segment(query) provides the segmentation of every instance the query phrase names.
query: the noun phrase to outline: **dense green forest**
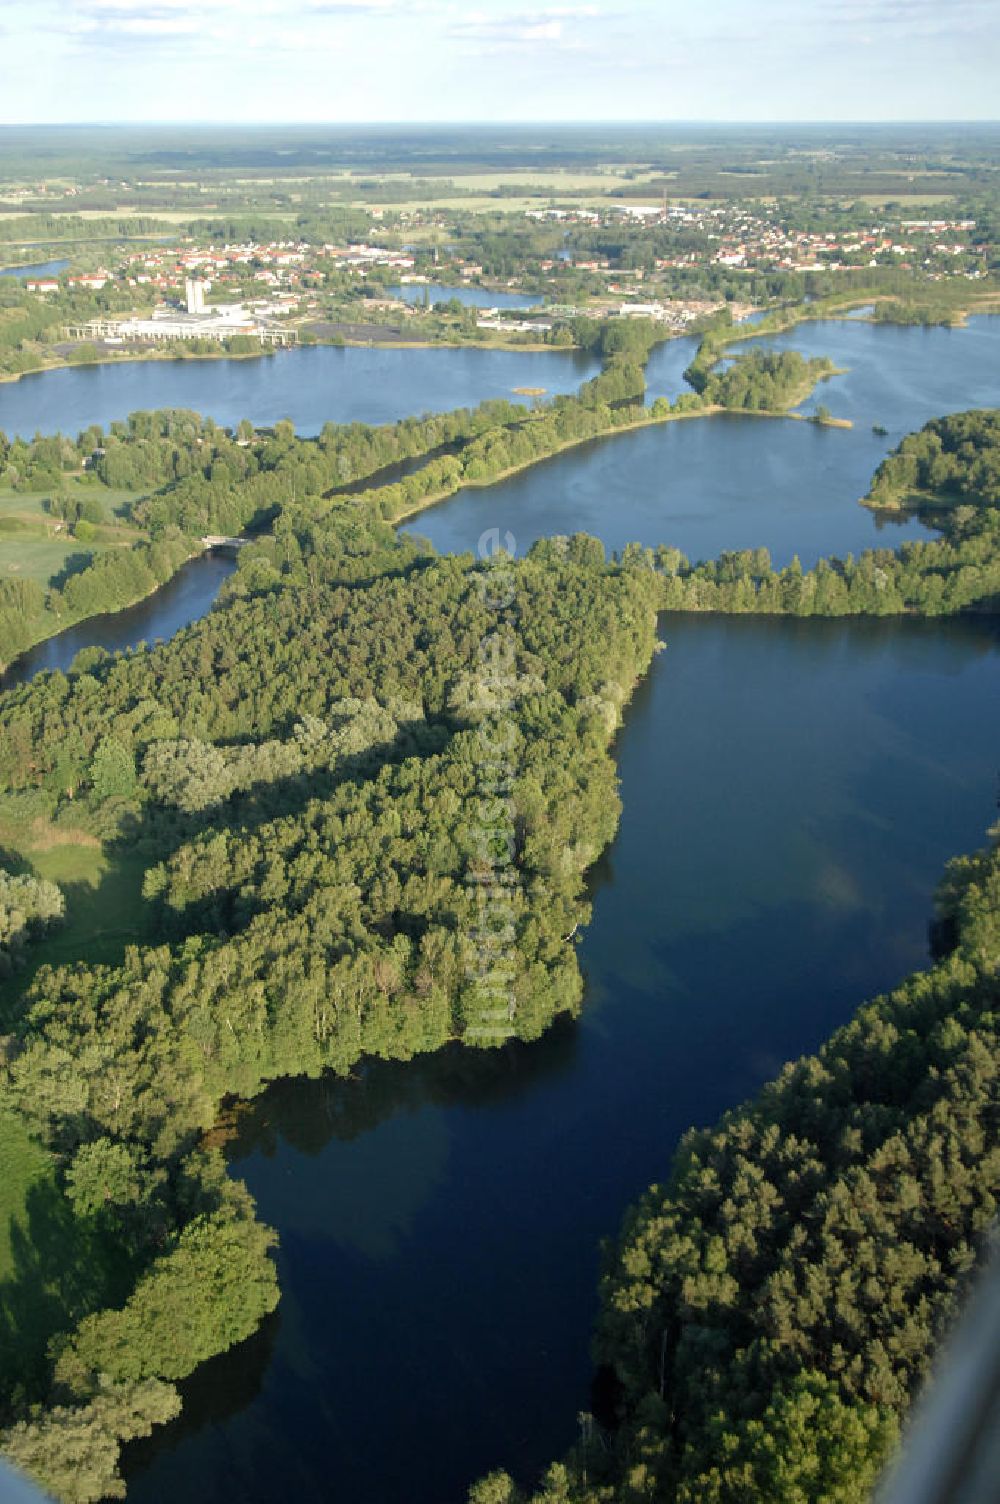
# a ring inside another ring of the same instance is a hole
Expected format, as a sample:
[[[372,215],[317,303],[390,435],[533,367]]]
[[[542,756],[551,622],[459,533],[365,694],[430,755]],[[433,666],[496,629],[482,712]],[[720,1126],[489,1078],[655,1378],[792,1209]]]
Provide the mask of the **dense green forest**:
[[[645,421],[663,421],[721,407],[776,413],[799,401],[833,369],[828,360],[805,360],[796,353],[748,352],[719,368],[730,323],[716,319],[687,374],[696,389],[670,403],[661,397],[646,408],[643,366],[661,332],[647,319],[608,323],[577,319],[574,338],[602,354],[603,370],[576,393],[530,407],[501,400],[379,427],[327,424],[315,439],[300,439],[286,420],[259,434],[244,420],[233,433],[185,409],[135,414],[104,431],[91,427],[72,440],[61,435],[11,440],[0,433],[0,483],[16,494],[44,496],[51,517],[62,519],[85,550],[82,566],[45,585],[17,577],[0,582],[0,669],[32,644],[88,616],[129,606],[169,579],[209,534],[231,535],[265,527],[283,510],[324,496],[333,508],[361,492],[372,511],[391,522],[468,484],[481,485],[572,445]],[[102,496],[124,491],[135,493],[118,516],[111,516]],[[25,524],[0,520],[12,539]],[[755,608],[766,609],[766,590]]]
[[[26,1196],[27,1237],[0,1287],[0,1369],[5,1389],[3,1447],[67,1499],[95,1499],[113,1487],[117,1443],[176,1408],[170,1383],[250,1333],[278,1299],[269,1230],[257,1224],[246,1191],[226,1178],[219,1152],[200,1145],[226,1095],[250,1095],[275,1076],[347,1068],[363,1053],[405,1058],[454,1039],[495,1043],[495,1002],[503,1000],[503,1037],[536,1038],[558,1013],[577,1009],[583,987],[569,935],[588,915],[583,876],[615,832],[618,804],[609,745],[623,703],[654,650],[656,576],[606,565],[600,545],[581,538],[505,567],[499,613],[489,564],[429,557],[350,503],[278,524],[220,608],[164,647],[119,658],[85,653],[70,676],[48,675],[3,699],[0,815],[27,811],[55,831],[99,834],[108,846],[144,852],[150,943],[128,949],[115,964],[42,968],[7,1010],[2,1105],[51,1155],[52,1173]],[[54,1224],[87,1261],[87,1277],[69,1267],[43,1310],[32,1304],[33,1240]],[[490,879],[497,868],[511,877],[497,896]]]
[[[147,414],[71,445],[7,447],[12,484],[27,486],[90,453],[96,484],[142,489],[130,512],[157,548],[264,518],[272,527],[246,548],[217,608],[167,644],[114,658],[95,648],[0,700],[0,826],[100,846],[112,863],[140,860],[142,896],[134,941],[109,954],[46,966],[41,930],[61,917],[61,892],[8,876],[0,900],[16,984],[0,994],[0,1158],[16,1167],[0,1209],[26,1230],[0,1268],[0,1445],[67,1501],[115,1492],[119,1443],[177,1412],[175,1382],[252,1332],[279,1299],[269,1231],[206,1137],[226,1097],[249,1097],[278,1076],[346,1070],[364,1054],[406,1059],[454,1040],[535,1039],[583,996],[572,933],[589,916],[584,876],[614,835],[619,807],[610,744],[626,699],[651,660],[659,610],[941,612],[989,603],[998,591],[1000,513],[969,479],[938,540],[775,573],[764,550],[691,566],[676,550],[631,548],[609,563],[599,542],[583,536],[539,542],[524,560],[437,557],[387,524],[409,501],[396,487],[492,474],[602,425],[634,420],[635,351],[618,350],[590,388],[535,412],[503,403],[382,429],[328,427],[316,441],[297,440],[290,424],[229,435],[191,414]],[[771,1486],[775,1436],[809,1428],[824,1439],[800,1460],[841,1504],[851,1504],[892,1435],[989,1207],[990,1143],[980,1119],[989,989],[972,964],[991,946],[992,855],[954,869],[942,900],[942,922],[961,939],[939,967],[868,1010],[817,1059],[791,1069],[761,1102],[685,1146],[665,1203],[651,1192],[609,1268],[599,1350],[621,1385],[614,1473],[584,1485],[571,1459],[544,1497],[726,1499]],[[951,422],[971,478],[997,415],[971,413]],[[857,1216],[873,1250],[842,1279],[841,1220]],[[939,1136],[961,1137],[943,1180],[953,1201],[942,1211]],[[876,1255],[903,1231],[917,1248],[913,1259]],[[501,1476],[480,1485],[479,1502],[516,1497]],[[424,459],[412,476],[380,486],[389,466]],[[894,1055],[903,1009],[914,1021]],[[724,1396],[729,1428],[712,1430]]]
[[[807,359],[797,352],[755,349],[731,355],[727,351],[734,342],[762,332],[777,332],[787,321],[781,313],[773,314],[765,324],[742,331],[734,330],[729,309],[723,309],[709,320],[694,358],[684,374],[689,384],[707,404],[737,410],[783,413],[805,399],[819,382],[836,373],[833,364],[827,357]]]
[[[521,426],[532,416],[526,408],[503,401],[487,401],[478,407],[384,426],[326,424],[317,440],[297,440],[289,423],[259,435],[245,422],[232,433],[182,408],[130,415],[127,421],[112,423],[107,433],[92,427],[71,440],[60,435],[11,440],[0,433],[0,484],[16,497],[44,497],[49,516],[68,525],[62,530],[81,543],[84,566],[46,587],[31,579],[9,578],[0,582],[0,668],[35,642],[87,616],[128,606],[162,584],[195,552],[206,534],[231,535],[270,522],[284,504],[345,488],[416,457],[426,460],[419,480],[408,483],[410,492],[435,479],[430,458],[440,452],[473,448],[477,437]],[[52,529],[0,518],[0,535],[10,547],[27,535]],[[136,493],[118,517],[111,514],[107,498],[122,492]]]
[[[64,898],[56,884],[27,875],[14,875],[0,869],[0,975],[11,972],[16,965],[23,947],[42,937],[48,928],[59,922],[64,912]]]
[[[925,510],[936,516],[961,508],[966,516],[971,508],[983,505],[1000,506],[1000,414],[994,410],[979,410],[932,420],[918,433],[907,436],[877,469],[865,503],[876,510],[899,511]]]
[[[653,1187],[628,1214],[618,1242],[607,1250],[594,1355],[608,1377],[615,1413],[600,1436],[552,1468],[530,1504],[636,1504],[645,1499],[676,1503],[865,1504],[898,1440],[913,1396],[927,1377],[934,1352],[980,1258],[1000,1199],[1000,1151],[994,1115],[998,1077],[997,950],[1000,939],[1000,829],[987,850],[951,863],[937,895],[937,964],[865,1007],[815,1055],[791,1064],[755,1100],[728,1114],[716,1128],[689,1132],[663,1185]],[[995,609],[1000,592],[1000,511],[996,506],[997,411],[984,409],[935,420],[889,455],[873,479],[872,495],[920,486],[945,530],[941,540],[866,553],[857,561],[823,561],[806,575],[797,563],[775,574],[765,550],[737,552],[693,568],[674,550],[627,550],[622,564],[644,564],[664,576],[666,609],[834,614]],[[469,1504],[525,1504],[525,1495],[500,1471],[473,1487]]]
[[[54,547],[59,571],[0,580],[0,668],[48,634],[151,593],[215,534],[250,536],[214,610],[166,644],[113,657],[97,649],[0,697],[0,1449],[67,1504],[123,1496],[120,1448],[179,1415],[183,1379],[254,1332],[279,1303],[275,1239],[218,1147],[227,1106],[282,1077],[350,1072],[359,1060],[536,1039],[584,996],[573,936],[589,919],[588,872],[613,839],[620,811],[612,739],[671,612],[933,615],[996,609],[1000,591],[1000,413],[941,417],[905,440],[874,476],[868,506],[925,513],[937,538],[775,570],[765,548],[688,561],[676,548],[629,546],[612,560],[587,536],[545,540],[523,560],[440,557],[390,525],[432,501],[626,427],[727,410],[784,414],[833,371],[831,363],[737,344],[870,299],[874,320],[948,324],[997,295],[999,217],[995,129],[838,126],[834,129],[598,127],[537,133],[507,127],[191,129],[182,141],[156,127],[6,131],[0,260],[72,259],[58,289],[41,296],[0,278],[0,378],[120,354],[67,340],[65,326],[135,309],[176,284],[140,282],[129,251],[306,241],[308,260],[287,278],[304,342],[403,318],[378,306],[399,277],[397,266],[356,270],[320,252],[359,241],[410,254],[418,276],[519,290],[549,304],[552,327],[504,337],[587,350],[602,370],[574,395],[296,435],[290,423],[227,430],[187,410],[146,413],[69,438],[0,439],[1,539],[7,558],[36,537]],[[533,1504],[865,1504],[996,1218],[1000,1170],[996,1129],[1000,851],[997,846],[951,864],[938,894],[935,960],[712,1128],[691,1132],[606,1251],[595,1349],[604,1404],[580,1449],[551,1468]],[[690,300],[702,313],[680,327],[703,336],[681,398],[646,403],[644,366],[666,324],[619,315],[630,300]],[[498,339],[458,305],[410,315],[409,338],[464,345]],[[512,1479],[498,1472],[472,1488],[473,1504],[525,1504]],[[922,213],[971,222],[936,248],[937,230],[888,241]],[[263,294],[260,263],[223,273],[225,298]],[[239,335],[225,347],[194,340],[170,354],[255,354],[259,343]],[[775,249],[801,231],[829,239],[830,248]],[[732,323],[738,304],[771,310],[754,326]],[[76,274],[108,264],[104,287],[85,289]],[[651,224],[619,210],[663,202]],[[115,925],[86,931],[98,910],[115,910]],[[881,246],[849,244],[876,225]],[[507,212],[523,195],[542,215]]]
[[[579,338],[603,356],[603,370],[576,394],[533,407],[493,398],[476,407],[379,426],[326,424],[316,439],[300,439],[286,420],[259,434],[245,421],[233,433],[183,408],[135,414],[104,431],[91,427],[72,440],[60,435],[10,440],[0,432],[0,483],[16,494],[43,496],[50,515],[69,524],[72,536],[88,548],[127,543],[121,523],[131,527],[131,546],[107,547],[84,559],[85,566],[48,585],[17,578],[0,581],[0,668],[37,641],[85,617],[126,607],[165,582],[201,545],[204,535],[232,535],[267,525],[284,509],[325,495],[333,506],[368,481],[370,509],[391,520],[466,483],[485,483],[513,467],[528,464],[568,444],[609,433],[642,417],[645,392],[643,365],[660,332],[646,319],[608,326],[583,319]],[[111,517],[102,497],[121,490],[136,493],[120,517]],[[9,537],[25,532],[26,523],[0,520]],[[656,417],[669,410],[661,402]]]
[[[795,405],[810,393],[816,384],[834,373],[834,366],[828,358],[807,359],[794,351],[779,352],[755,350],[739,354],[710,373],[700,392],[708,403],[735,410],[781,412]]]
[[[209,534],[231,535],[268,525],[282,509],[324,496],[336,507],[346,495],[364,492],[370,510],[391,522],[468,484],[482,485],[567,447],[643,421],[661,421],[721,406],[780,413],[833,369],[828,361],[755,352],[737,357],[729,369],[708,372],[701,390],[645,406],[644,363],[663,330],[643,319],[607,323],[578,319],[573,338],[602,355],[602,371],[575,394],[529,406],[491,399],[477,407],[380,426],[327,424],[316,439],[299,439],[287,420],[260,434],[244,421],[233,434],[185,409],[136,414],[104,431],[90,428],[73,440],[59,436],[9,440],[0,433],[0,481],[16,494],[45,495],[50,514],[70,524],[72,536],[87,546],[122,542],[110,522],[126,522],[139,537],[128,547],[106,548],[48,588],[31,579],[0,582],[0,668],[35,642],[87,616],[128,606],[167,580]],[[109,518],[101,490],[137,492],[119,519]],[[68,492],[69,482],[88,482],[92,490]]]

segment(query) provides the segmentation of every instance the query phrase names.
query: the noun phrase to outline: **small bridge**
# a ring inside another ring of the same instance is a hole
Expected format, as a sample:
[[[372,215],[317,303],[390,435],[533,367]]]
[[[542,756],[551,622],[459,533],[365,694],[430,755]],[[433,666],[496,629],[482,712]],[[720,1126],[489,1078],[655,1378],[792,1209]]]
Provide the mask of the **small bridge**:
[[[211,551],[225,554],[236,555],[242,547],[246,546],[251,540],[241,536],[207,535],[201,539],[204,548]]]

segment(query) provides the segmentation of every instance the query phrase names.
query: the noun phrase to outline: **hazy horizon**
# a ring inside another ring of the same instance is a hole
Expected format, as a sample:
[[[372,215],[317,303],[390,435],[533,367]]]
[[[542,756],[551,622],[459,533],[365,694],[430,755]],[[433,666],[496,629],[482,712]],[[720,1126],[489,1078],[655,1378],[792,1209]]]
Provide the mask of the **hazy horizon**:
[[[996,118],[995,80],[1000,64],[1000,32],[994,0],[846,0],[821,10],[784,0],[762,0],[752,17],[734,0],[699,9],[664,0],[600,0],[526,7],[523,0],[488,0],[473,9],[450,0],[43,0],[11,0],[0,23],[7,77],[0,115],[7,124],[343,124],[586,123],[796,124],[801,123],[988,123]]]

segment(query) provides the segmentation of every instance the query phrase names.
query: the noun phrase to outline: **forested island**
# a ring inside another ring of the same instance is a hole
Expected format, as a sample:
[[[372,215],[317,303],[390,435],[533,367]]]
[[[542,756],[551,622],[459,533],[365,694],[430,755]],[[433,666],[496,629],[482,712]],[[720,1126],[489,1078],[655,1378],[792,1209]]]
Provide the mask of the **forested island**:
[[[877,512],[926,512],[933,520],[960,511],[966,521],[980,504],[1000,505],[1000,416],[996,411],[986,410],[933,419],[918,433],[909,435],[879,467],[864,503]]]

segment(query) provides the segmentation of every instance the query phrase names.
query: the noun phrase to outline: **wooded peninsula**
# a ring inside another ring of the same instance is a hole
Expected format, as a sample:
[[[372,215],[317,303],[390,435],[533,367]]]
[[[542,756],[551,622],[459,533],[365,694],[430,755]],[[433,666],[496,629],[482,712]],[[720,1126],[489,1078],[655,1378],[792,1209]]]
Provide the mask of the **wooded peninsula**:
[[[936,500],[940,538],[775,572],[761,549],[693,565],[672,549],[629,548],[612,560],[586,535],[540,541],[523,560],[441,557],[389,526],[403,496],[391,486],[347,493],[346,482],[414,454],[458,446],[427,465],[506,469],[537,429],[550,440],[607,420],[638,367],[618,361],[585,392],[538,415],[503,404],[380,430],[331,428],[311,443],[280,427],[259,446],[185,413],[138,415],[98,447],[97,484],[159,485],[135,511],[158,547],[267,518],[213,611],[166,644],[115,657],[87,649],[67,673],[44,674],[0,701],[0,836],[14,859],[25,836],[102,849],[138,878],[132,933],[102,956],[46,962],[63,913],[59,888],[28,876],[5,877],[0,893],[0,954],[6,968],[0,1098],[3,1222],[17,1228],[1,1266],[2,1449],[64,1501],[120,1494],[119,1446],[178,1412],[177,1381],[252,1332],[280,1298],[268,1228],[208,1137],[226,1100],[249,1098],[278,1077],[347,1070],[364,1055],[405,1059],[455,1040],[479,1049],[493,983],[480,964],[483,925],[508,935],[509,1036],[530,1041],[582,1001],[582,979],[570,938],[589,915],[585,875],[614,836],[619,808],[611,743],[633,689],[651,663],[659,613],[683,610],[804,614],[941,614],[992,606],[1000,589],[1000,418],[991,410],[937,420],[888,459],[873,481],[872,500],[916,489]],[[668,1180],[636,1206],[607,1265],[597,1353],[615,1379],[613,1442],[554,1466],[539,1500],[732,1499],[739,1491],[790,1502],[803,1476],[841,1501],[862,1500],[896,1434],[994,1211],[998,1151],[986,1119],[995,1069],[997,854],[995,849],[952,865],[939,895],[940,960],[863,1011],[816,1056],[791,1066],[752,1103],[684,1141]],[[500,918],[483,920],[483,881],[505,860],[516,875]],[[482,643],[504,656],[503,696],[483,692]],[[521,1497],[499,1473],[473,1488],[476,1504]],[[18,452],[26,473],[60,459],[43,440]],[[482,752],[504,736],[503,776]]]

